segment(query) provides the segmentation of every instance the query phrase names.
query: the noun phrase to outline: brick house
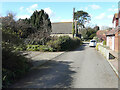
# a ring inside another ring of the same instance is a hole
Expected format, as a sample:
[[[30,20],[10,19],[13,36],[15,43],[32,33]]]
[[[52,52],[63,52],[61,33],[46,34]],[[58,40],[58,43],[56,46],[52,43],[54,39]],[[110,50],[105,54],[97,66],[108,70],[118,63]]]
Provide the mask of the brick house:
[[[120,12],[117,14],[116,12],[114,15],[112,23],[113,23],[113,29],[109,31],[108,32],[106,35],[106,41],[107,47],[108,45],[110,49],[114,51],[119,52],[120,50],[120,26],[119,28],[120,22],[119,24],[120,16]]]

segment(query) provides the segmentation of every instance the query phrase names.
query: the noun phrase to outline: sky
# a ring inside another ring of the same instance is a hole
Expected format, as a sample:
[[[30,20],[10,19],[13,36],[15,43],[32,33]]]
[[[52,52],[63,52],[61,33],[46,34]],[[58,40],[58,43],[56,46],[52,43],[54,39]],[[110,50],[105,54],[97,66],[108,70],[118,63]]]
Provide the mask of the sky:
[[[75,8],[75,11],[83,10],[84,11],[89,12],[87,13],[91,16],[91,20],[89,24],[86,24],[92,26],[97,25],[101,27],[103,26],[107,26],[112,27],[113,25],[112,26],[112,21],[114,14],[118,12],[118,2],[2,2],[1,4],[2,6],[0,8],[1,8],[0,12],[0,16],[6,16],[8,12],[11,12],[15,14],[16,20],[20,18],[24,19],[25,18],[29,18],[35,10],[39,10],[38,11],[42,9],[49,15],[51,22],[71,22],[72,20],[73,12],[73,8]]]

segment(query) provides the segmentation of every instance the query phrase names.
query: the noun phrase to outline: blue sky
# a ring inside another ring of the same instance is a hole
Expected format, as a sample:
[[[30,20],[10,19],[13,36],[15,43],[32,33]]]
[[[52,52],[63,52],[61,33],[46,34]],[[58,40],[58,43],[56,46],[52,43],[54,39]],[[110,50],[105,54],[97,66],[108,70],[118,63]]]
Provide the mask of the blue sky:
[[[74,6],[77,12],[77,10],[82,10],[88,12],[91,16],[91,23],[89,23],[89,25],[93,25],[106,26],[112,26],[112,20],[114,13],[117,13],[118,11],[118,3],[116,2],[2,2],[2,12],[0,12],[1,17],[2,16],[5,16],[8,12],[12,12],[16,14],[16,19],[21,18],[27,18],[25,17],[29,18],[32,14],[34,10],[39,10],[43,9],[49,14],[51,22],[63,22],[72,21],[72,11]]]

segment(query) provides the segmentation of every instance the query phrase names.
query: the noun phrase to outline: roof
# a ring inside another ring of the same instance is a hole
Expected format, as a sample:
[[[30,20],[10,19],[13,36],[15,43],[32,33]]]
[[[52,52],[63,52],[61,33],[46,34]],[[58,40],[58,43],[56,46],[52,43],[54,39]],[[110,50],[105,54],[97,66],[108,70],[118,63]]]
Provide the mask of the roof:
[[[113,29],[109,31],[108,31],[106,35],[107,36],[115,35],[118,31],[118,29]]]
[[[101,40],[106,40],[106,35],[108,31],[109,30],[98,30],[96,33],[97,37]]]
[[[98,30],[97,33],[98,34],[104,35],[107,34],[108,30]]]
[[[72,22],[55,22],[57,23],[52,23],[52,34],[68,34],[72,33]]]

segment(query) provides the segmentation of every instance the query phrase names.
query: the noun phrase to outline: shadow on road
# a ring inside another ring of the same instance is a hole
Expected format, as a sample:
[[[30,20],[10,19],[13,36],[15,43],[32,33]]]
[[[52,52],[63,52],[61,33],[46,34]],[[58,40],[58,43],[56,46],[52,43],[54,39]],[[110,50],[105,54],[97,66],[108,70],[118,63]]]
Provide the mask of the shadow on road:
[[[75,50],[76,51],[80,51],[85,50],[85,47],[90,43],[83,43],[80,47]]]
[[[77,72],[70,70],[70,66],[69,64],[73,62],[60,61],[56,61],[52,60],[47,62],[44,65],[40,66],[35,69],[32,70],[28,73],[27,74],[24,78],[17,83],[12,86],[12,88],[65,88],[63,87],[67,88],[71,87],[71,85],[73,78],[72,79],[71,75]]]

